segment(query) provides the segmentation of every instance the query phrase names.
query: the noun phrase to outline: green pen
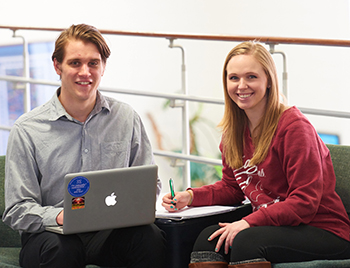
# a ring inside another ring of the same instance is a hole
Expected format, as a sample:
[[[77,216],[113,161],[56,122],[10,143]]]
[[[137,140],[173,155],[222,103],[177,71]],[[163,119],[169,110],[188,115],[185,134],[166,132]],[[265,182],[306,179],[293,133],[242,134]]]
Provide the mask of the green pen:
[[[175,196],[175,192],[174,183],[172,178],[170,178],[169,181],[170,188],[171,194],[171,195],[172,200]]]

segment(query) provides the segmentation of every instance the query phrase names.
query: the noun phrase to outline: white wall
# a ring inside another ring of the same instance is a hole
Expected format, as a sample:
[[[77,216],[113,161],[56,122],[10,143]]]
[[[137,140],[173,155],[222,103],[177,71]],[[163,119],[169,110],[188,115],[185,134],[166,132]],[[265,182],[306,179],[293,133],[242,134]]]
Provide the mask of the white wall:
[[[126,31],[228,35],[243,35],[339,39],[349,39],[349,4],[347,0],[328,1],[324,0],[264,0],[179,0],[175,1],[163,0],[130,0],[74,1],[62,0],[53,5],[47,1],[28,1],[21,0],[3,2],[0,25],[67,28],[72,24],[83,23],[91,24],[101,29],[121,30]],[[349,68],[350,48],[344,48],[286,45],[281,45],[276,47],[287,54],[288,73],[289,103],[301,107],[325,109],[350,112]],[[168,41],[163,39],[116,36],[106,36],[112,51],[103,82],[104,86],[170,93],[176,92],[181,88],[180,66],[181,62],[180,50],[168,48]],[[187,83],[190,94],[216,98],[222,98],[221,74],[222,64],[227,53],[237,43],[227,42],[176,40],[186,49]],[[132,104],[141,115],[151,137],[153,146],[157,147],[151,125],[145,113],[151,113],[161,128],[165,149],[180,148],[180,110],[174,109],[161,110],[165,100],[116,95],[114,96]],[[328,117],[308,116],[318,131],[339,134],[342,143],[350,145],[350,119],[336,119]],[[217,157],[220,133],[213,127],[200,123],[197,128],[201,152],[204,156]],[[215,105],[204,105],[203,115],[215,126],[221,118],[223,107]],[[33,41],[42,40],[54,40],[59,33],[27,31],[17,31]],[[161,164],[161,176],[165,181],[169,176],[178,177],[175,170],[168,166],[167,160],[157,158],[157,162]],[[0,44],[19,42],[11,37],[13,32],[6,30],[0,30]],[[275,59],[280,73],[282,64],[280,56],[276,55]],[[198,104],[190,103],[192,114],[197,110]]]

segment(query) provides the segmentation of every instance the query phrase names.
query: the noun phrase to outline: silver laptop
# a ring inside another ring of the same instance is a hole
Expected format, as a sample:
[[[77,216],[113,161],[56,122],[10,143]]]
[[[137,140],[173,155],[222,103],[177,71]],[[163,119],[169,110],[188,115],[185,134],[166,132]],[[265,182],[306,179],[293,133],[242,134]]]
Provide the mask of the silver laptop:
[[[64,221],[63,226],[47,226],[45,230],[64,234],[69,234],[127,227],[149,224],[154,222],[155,218],[155,214],[157,183],[157,177],[158,167],[155,165],[145,165],[132,167],[93,171],[67,174],[64,179],[65,186],[64,201]]]

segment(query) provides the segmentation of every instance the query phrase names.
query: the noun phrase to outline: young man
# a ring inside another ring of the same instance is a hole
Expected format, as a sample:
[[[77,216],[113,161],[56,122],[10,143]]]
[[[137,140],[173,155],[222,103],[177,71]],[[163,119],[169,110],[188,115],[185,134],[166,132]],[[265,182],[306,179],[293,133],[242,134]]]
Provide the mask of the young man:
[[[140,118],[131,107],[114,99],[102,95],[98,89],[110,51],[104,39],[97,29],[88,25],[80,24],[63,31],[57,40],[52,58],[55,70],[61,79],[61,86],[51,100],[45,104],[20,117],[11,130],[6,158],[6,171],[5,194],[6,209],[3,215],[3,221],[14,229],[21,231],[22,249],[20,255],[20,263],[22,267],[85,267],[86,263],[112,267],[162,267],[165,245],[163,234],[154,224],[144,226],[70,235],[60,235],[45,231],[46,225],[62,225],[64,216],[63,205],[63,178],[67,173],[154,164],[151,146]],[[158,195],[160,191],[160,183],[158,179]]]

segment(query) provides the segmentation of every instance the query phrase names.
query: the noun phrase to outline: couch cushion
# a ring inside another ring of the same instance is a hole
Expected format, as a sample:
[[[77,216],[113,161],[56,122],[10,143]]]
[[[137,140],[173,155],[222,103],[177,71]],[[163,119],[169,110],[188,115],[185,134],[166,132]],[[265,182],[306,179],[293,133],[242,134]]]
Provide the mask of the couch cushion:
[[[20,248],[8,247],[0,247],[0,266],[1,268],[8,267],[19,267],[19,256]]]
[[[20,240],[20,236],[18,232],[13,230],[8,226],[4,224],[0,217],[0,238],[1,236],[0,243],[0,247],[20,247],[21,245]],[[0,216],[1,218],[3,212],[5,208],[4,193],[5,161],[5,156],[0,156],[0,214],[1,212]]]
[[[349,165],[350,161],[350,146],[338,145],[327,145],[328,149],[329,148],[333,164],[336,177],[336,191],[342,200],[348,215],[350,216],[350,169]]]
[[[5,171],[5,156],[0,156],[0,209],[1,217],[5,208],[4,193],[4,189]]]
[[[350,266],[350,260],[315,260],[317,261],[300,262],[286,263],[272,264],[272,268],[349,268]]]

